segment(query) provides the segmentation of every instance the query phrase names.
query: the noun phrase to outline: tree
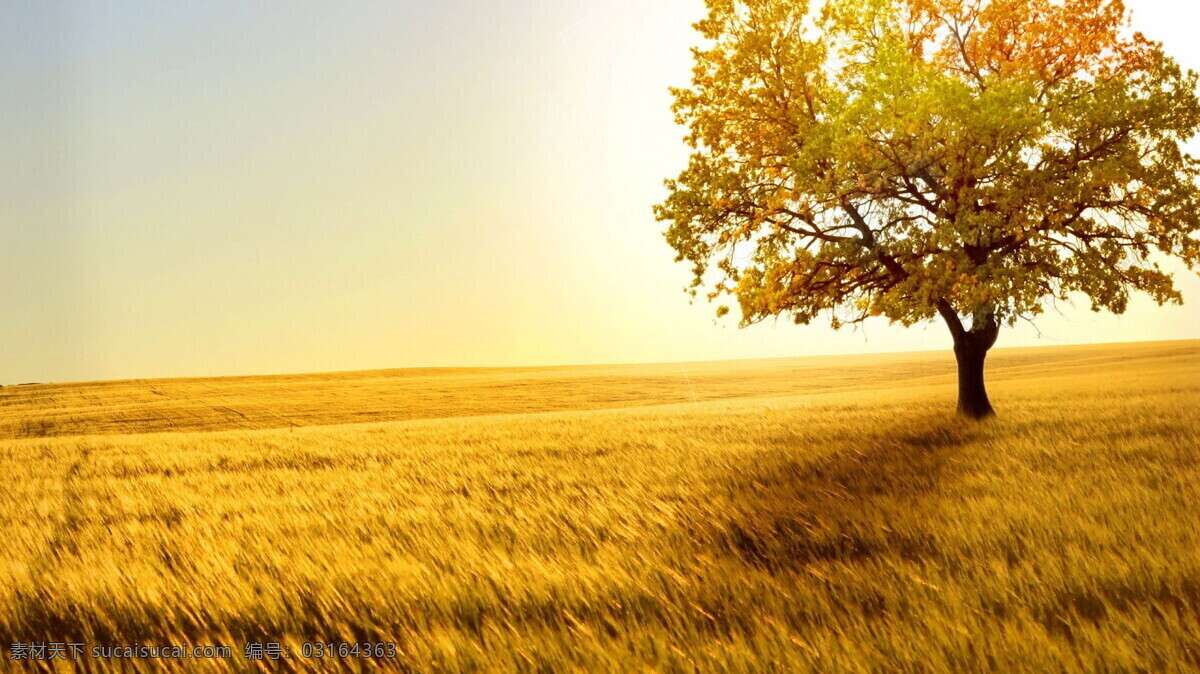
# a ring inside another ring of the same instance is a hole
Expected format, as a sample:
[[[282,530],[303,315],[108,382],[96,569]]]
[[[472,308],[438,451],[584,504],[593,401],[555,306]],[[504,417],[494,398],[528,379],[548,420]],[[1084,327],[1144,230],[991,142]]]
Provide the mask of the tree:
[[[1182,71],[1158,44],[1130,31],[1121,0],[826,0],[818,11],[805,0],[707,0],[708,15],[695,25],[706,45],[695,49],[692,87],[674,90],[676,120],[689,129],[690,162],[677,179],[667,181],[668,197],[654,208],[670,246],[695,269],[690,293],[707,285],[709,299],[736,297],[744,326],[782,314],[803,325],[826,313],[836,328],[878,315],[907,326],[941,316],[952,334],[959,375],[958,411],[976,419],[994,414],[984,387],[984,361],[1002,326],[1038,316],[1048,302],[1086,295],[1095,311],[1124,312],[1131,291],[1145,292],[1159,304],[1183,300],[1159,262],[1176,257],[1193,270],[1200,261],[1198,162],[1181,148],[1200,126],[1195,73]]]

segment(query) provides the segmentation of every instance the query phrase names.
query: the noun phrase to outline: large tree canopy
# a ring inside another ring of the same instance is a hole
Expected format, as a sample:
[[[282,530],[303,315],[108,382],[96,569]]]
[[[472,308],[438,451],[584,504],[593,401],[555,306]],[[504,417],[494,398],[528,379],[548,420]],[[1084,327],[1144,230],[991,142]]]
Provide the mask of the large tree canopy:
[[[708,285],[710,299],[735,296],[745,325],[781,314],[805,324],[826,311],[835,326],[879,316],[907,325],[942,315],[959,350],[979,351],[979,391],[982,395],[982,359],[1001,325],[1040,314],[1047,302],[1080,293],[1097,309],[1123,313],[1131,291],[1143,291],[1159,303],[1182,301],[1158,259],[1175,256],[1193,269],[1200,261],[1198,163],[1180,147],[1200,126],[1195,73],[1184,73],[1158,44],[1130,31],[1121,0],[828,0],[817,10],[805,0],[708,0],[708,17],[696,24],[706,43],[696,50],[692,87],[675,90],[675,111],[694,153],[656,212],[679,259],[694,264],[693,291]],[[965,409],[960,381],[960,410],[977,417],[991,413],[985,395],[980,409]]]

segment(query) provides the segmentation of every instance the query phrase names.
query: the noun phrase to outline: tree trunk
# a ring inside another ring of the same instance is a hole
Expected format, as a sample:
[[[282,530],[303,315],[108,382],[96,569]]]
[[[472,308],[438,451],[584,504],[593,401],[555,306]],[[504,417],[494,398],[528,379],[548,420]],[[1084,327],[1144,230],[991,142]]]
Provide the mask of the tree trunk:
[[[954,350],[958,366],[958,399],[957,410],[960,415],[974,419],[984,419],[995,414],[987,395],[984,380],[984,368],[985,360],[990,344],[984,345],[977,334],[968,332],[962,339],[956,339]]]
[[[941,302],[938,308],[949,327],[954,339],[954,350],[958,367],[958,401],[957,410],[960,415],[973,419],[982,419],[996,415],[987,396],[984,379],[984,368],[986,356],[998,337],[999,324],[990,312],[977,312],[970,330],[966,330],[958,316],[947,303]]]

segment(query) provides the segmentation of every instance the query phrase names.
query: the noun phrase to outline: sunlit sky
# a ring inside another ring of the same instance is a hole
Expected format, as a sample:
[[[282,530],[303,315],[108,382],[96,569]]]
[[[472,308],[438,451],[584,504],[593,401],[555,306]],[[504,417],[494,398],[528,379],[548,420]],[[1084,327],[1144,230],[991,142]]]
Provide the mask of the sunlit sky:
[[[738,330],[735,314],[715,321],[714,306],[685,297],[689,269],[676,263],[650,210],[687,157],[666,88],[687,83],[701,0],[439,0],[371,2],[6,2],[0,5],[0,346],[0,383],[458,365],[522,365],[702,360],[950,348],[949,335],[940,323],[906,329],[875,322],[857,332],[779,322]],[[1200,279],[1181,270],[1178,283],[1190,305],[1160,308],[1140,297],[1123,317],[1093,314],[1083,301],[1050,313],[1038,324],[1004,331],[999,347],[1200,337]],[[1130,0],[1135,27],[1163,43],[1184,66],[1200,70],[1200,8],[1190,0]]]

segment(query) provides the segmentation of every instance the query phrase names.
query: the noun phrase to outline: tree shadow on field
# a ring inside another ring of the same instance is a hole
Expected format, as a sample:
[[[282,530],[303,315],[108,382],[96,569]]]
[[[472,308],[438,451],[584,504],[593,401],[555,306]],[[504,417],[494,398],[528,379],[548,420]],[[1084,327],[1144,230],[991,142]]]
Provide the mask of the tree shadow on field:
[[[703,531],[693,531],[693,539],[715,552],[773,572],[800,569],[822,562],[857,563],[886,554],[913,561],[941,556],[930,518],[943,503],[943,485],[963,469],[962,453],[978,432],[977,426],[954,418],[932,417],[894,427],[877,427],[843,440],[830,454],[808,461],[795,459],[796,452],[781,452],[779,460],[760,459],[751,471],[726,477],[729,501],[715,508]],[[810,441],[791,436],[775,439],[776,445],[785,450]]]

